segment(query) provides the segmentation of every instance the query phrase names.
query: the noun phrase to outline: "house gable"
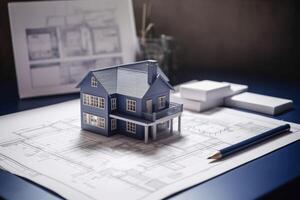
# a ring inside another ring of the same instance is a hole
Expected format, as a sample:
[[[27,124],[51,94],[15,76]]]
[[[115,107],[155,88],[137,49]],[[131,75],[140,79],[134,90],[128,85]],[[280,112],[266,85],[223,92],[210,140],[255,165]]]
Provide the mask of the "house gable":
[[[98,85],[102,84],[101,85],[108,95],[115,94],[115,93],[142,99],[149,90],[150,86],[154,84],[157,79],[161,79],[167,85],[172,88],[169,84],[166,76],[159,67],[157,61],[148,60],[130,64],[115,66],[101,69],[97,70],[93,70],[86,74],[82,80],[78,83],[76,87],[81,87],[81,91],[84,90],[89,90],[87,82],[93,74],[97,80]]]
[[[109,136],[113,134],[109,132],[109,128],[110,124],[108,116],[108,112],[110,104],[109,103],[109,96],[107,92],[101,84],[94,75],[91,71],[84,78],[81,82],[80,84],[81,102],[80,100],[81,108],[81,127],[83,127],[83,129],[90,130],[99,134]],[[84,105],[84,99],[83,95],[86,94],[90,95],[104,98],[104,108],[95,107],[92,105]],[[91,116],[93,115],[98,117],[99,118],[104,119],[104,128],[100,128],[88,123],[85,123],[83,119],[84,119],[84,114],[87,114]],[[91,77],[95,77],[95,81],[97,82],[97,87],[93,87],[91,84]]]
[[[173,89],[173,87],[159,75],[158,76],[156,79],[150,87],[144,96],[143,99],[148,98],[154,95],[154,94],[169,93],[171,89],[172,91]]]
[[[108,95],[108,92],[106,90],[98,80],[93,74],[94,73],[90,72],[84,78],[78,85],[80,86],[80,92],[81,92],[98,96],[102,96],[103,97]],[[91,78],[94,77],[97,82],[97,87],[92,87],[91,84]]]
[[[102,85],[104,87],[108,94],[112,94],[116,93],[117,89],[117,67],[111,67],[113,68],[104,69],[92,72],[97,79]]]
[[[142,103],[142,108],[143,112],[147,112],[147,101],[151,100],[152,102],[152,111],[155,112],[160,111],[158,110],[164,109],[159,107],[159,98],[161,97],[165,97],[166,105],[167,106],[168,106],[170,97],[170,90],[172,89],[167,82],[162,79],[164,78],[160,78],[158,76],[147,92],[143,98]]]

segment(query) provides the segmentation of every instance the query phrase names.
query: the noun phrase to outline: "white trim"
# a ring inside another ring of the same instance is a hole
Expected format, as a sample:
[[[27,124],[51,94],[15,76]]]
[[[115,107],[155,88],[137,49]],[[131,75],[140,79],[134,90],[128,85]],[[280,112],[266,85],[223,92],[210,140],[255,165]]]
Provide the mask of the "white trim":
[[[131,122],[142,126],[148,126],[151,124],[149,123],[150,124],[145,123],[130,119],[123,117],[118,116],[113,114],[109,114],[109,117],[113,118],[127,122]]]
[[[109,114],[109,117],[118,119],[124,121],[128,122],[132,122],[139,125],[144,126],[154,126],[152,125],[157,124],[171,119],[177,117],[183,113],[181,112],[168,116],[164,117],[159,119],[154,122],[145,123],[143,122],[138,121],[133,119],[129,119],[125,117],[117,116],[119,115]]]
[[[105,99],[102,97],[98,97],[98,104],[100,109],[105,109]]]
[[[126,111],[132,112],[136,112],[136,100],[128,99],[126,99]]]
[[[136,124],[131,122],[126,122],[126,131],[130,133],[136,134]]]

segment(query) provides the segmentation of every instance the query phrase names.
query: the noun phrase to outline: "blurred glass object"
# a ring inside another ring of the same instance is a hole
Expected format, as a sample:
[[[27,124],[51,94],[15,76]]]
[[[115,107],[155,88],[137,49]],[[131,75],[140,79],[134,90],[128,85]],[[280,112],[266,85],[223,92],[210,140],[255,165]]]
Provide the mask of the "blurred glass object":
[[[177,53],[178,47],[174,38],[175,37],[164,35],[159,36],[161,37],[151,38],[142,38],[139,40],[140,50],[137,55],[137,60],[145,60],[149,59],[153,60],[157,60],[160,66],[160,67],[172,81],[176,81],[174,79],[174,74],[177,68],[177,59],[176,55]]]

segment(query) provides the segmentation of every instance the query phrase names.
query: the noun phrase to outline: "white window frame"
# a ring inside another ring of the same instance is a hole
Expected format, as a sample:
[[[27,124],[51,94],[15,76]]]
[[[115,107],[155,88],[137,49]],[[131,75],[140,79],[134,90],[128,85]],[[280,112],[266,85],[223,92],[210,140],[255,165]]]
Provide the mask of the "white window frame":
[[[101,97],[98,97],[98,108],[103,109],[105,109],[105,98]]]
[[[94,126],[98,127],[98,117],[95,115],[93,115],[89,114],[89,120],[88,124]]]
[[[112,131],[117,129],[117,119],[111,119],[111,129]]]
[[[97,127],[104,129],[105,129],[105,118],[101,117],[98,117],[97,122]]]
[[[136,112],[136,101],[131,99],[126,99],[126,111],[132,112]]]
[[[105,109],[105,98],[91,95],[83,93],[82,95],[83,97],[82,96],[83,101],[83,105],[85,105],[101,109]]]
[[[83,93],[82,95],[83,101],[84,106],[85,105],[89,105],[89,96],[88,95]]]
[[[92,95],[90,95],[90,105],[93,107],[98,107],[98,99],[97,101],[98,98]]]
[[[89,116],[87,113],[83,112],[83,123],[88,124],[88,120]]]
[[[158,97],[158,109],[161,109],[166,107],[166,96],[162,96]]]
[[[93,75],[91,78],[91,87],[97,87],[98,85],[98,83],[95,77]]]
[[[93,126],[103,129],[105,129],[106,125],[105,124],[105,118],[101,117],[91,114],[83,112],[83,123]]]
[[[136,124],[131,122],[126,122],[126,131],[133,134],[136,134]]]
[[[117,98],[111,98],[111,110],[116,110],[117,108]]]

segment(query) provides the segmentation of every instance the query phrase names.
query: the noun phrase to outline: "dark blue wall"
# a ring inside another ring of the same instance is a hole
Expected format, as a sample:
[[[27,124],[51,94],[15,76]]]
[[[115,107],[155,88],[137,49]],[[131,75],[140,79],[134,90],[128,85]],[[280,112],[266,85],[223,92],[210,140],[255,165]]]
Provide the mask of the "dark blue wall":
[[[124,135],[137,138],[138,139],[144,139],[144,127],[139,125],[136,125],[136,134],[130,133],[126,131],[126,122],[121,120],[118,120],[118,133]]]
[[[121,113],[126,113],[126,114],[138,117],[142,116],[142,103],[141,99],[136,98],[123,95],[120,95],[119,93],[118,97],[118,101],[117,99],[118,105],[118,111]],[[132,112],[126,111],[126,99],[135,100],[136,102],[136,112]]]
[[[98,87],[91,87],[91,81],[92,73],[89,73],[85,78],[81,84],[81,90],[80,88],[81,96],[81,104],[80,102],[81,108],[81,126],[83,129],[98,133],[104,135],[109,136],[113,134],[109,134],[108,127],[110,130],[110,120],[108,116],[108,112],[110,107],[110,101],[108,97],[108,95],[106,91],[98,81]],[[82,93],[88,94],[96,96],[105,98],[105,108],[103,109],[93,107],[89,106],[83,105],[83,100]],[[83,112],[89,113],[101,117],[105,118],[105,129],[101,129],[87,124],[83,123]]]
[[[118,112],[123,113],[137,117],[141,117],[142,115],[142,100],[137,98],[127,96],[118,94],[117,97],[117,102]],[[118,133],[132,137],[138,138],[139,139],[143,139],[144,137],[144,127],[139,125],[136,125],[136,134],[128,133],[126,130],[126,122],[122,121],[123,120],[118,120]],[[126,99],[136,100],[136,112],[132,112],[126,111]]]

